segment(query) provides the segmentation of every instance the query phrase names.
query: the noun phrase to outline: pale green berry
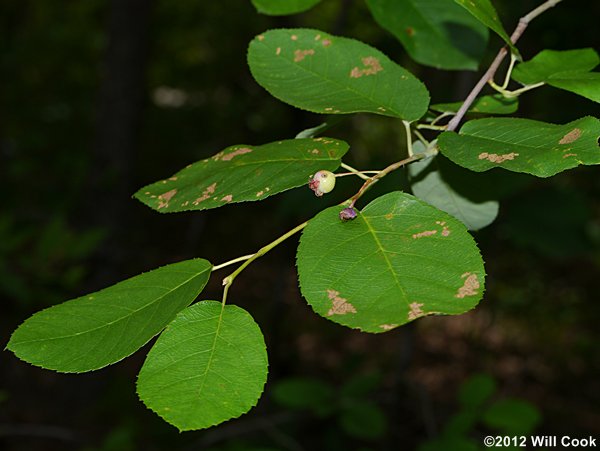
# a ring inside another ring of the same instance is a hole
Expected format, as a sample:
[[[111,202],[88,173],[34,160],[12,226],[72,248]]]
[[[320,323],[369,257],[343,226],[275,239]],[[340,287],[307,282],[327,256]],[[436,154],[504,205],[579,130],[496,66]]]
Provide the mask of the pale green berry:
[[[323,194],[331,192],[335,186],[335,174],[329,171],[325,170],[320,170],[313,176],[309,182],[309,187],[314,191],[316,196],[321,197]]]

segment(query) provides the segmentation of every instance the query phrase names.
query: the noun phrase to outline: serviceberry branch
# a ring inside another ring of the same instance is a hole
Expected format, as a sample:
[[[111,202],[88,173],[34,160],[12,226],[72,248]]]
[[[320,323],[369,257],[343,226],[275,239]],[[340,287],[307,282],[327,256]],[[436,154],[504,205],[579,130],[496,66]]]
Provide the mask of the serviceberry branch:
[[[370,178],[364,183],[356,194],[349,199],[349,208],[353,208],[357,200],[374,184],[387,175],[395,170],[408,164],[433,155],[437,152],[433,149],[428,149],[427,151],[415,154],[407,158],[394,163],[382,170],[376,175]]]
[[[492,79],[508,52],[507,46],[503,46],[500,50],[490,66],[469,94],[462,105],[458,112],[448,124],[445,130],[452,131],[457,129],[461,121],[469,108],[475,100],[488,81]],[[521,18],[517,26],[510,37],[511,42],[515,44],[524,32],[532,20],[547,10],[555,6],[563,0],[548,0]]]

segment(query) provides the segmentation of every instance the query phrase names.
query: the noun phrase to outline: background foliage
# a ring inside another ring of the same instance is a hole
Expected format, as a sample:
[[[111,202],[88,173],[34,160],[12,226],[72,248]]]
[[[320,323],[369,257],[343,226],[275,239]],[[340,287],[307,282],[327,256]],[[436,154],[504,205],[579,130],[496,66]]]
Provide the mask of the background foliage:
[[[0,41],[0,62],[4,81],[0,109],[0,171],[5,187],[0,215],[0,333],[4,343],[21,320],[37,310],[161,265],[202,255],[217,263],[253,251],[327,205],[334,205],[356,189],[350,180],[341,179],[334,195],[317,201],[309,190],[293,191],[255,205],[247,204],[188,215],[157,215],[129,197],[140,187],[172,174],[188,163],[207,157],[235,142],[258,144],[286,138],[319,122],[319,116],[290,108],[271,97],[252,80],[244,56],[249,40],[267,28],[296,27],[318,28],[362,40],[377,48],[427,82],[434,104],[459,100],[476,80],[472,72],[440,72],[414,63],[391,35],[378,27],[362,1],[326,0],[305,14],[289,17],[259,16],[249,1],[235,0],[226,9],[217,2],[180,1],[128,2],[71,2],[56,4],[7,0],[0,5],[1,28],[7,37]],[[465,409],[461,386],[473,372],[492,374],[496,387],[489,402],[518,398],[537,406],[537,432],[551,434],[598,434],[600,398],[596,282],[600,264],[600,188],[595,167],[583,167],[543,181],[522,174],[494,175],[489,187],[502,186],[502,201],[497,224],[474,235],[487,258],[487,300],[475,311],[457,318],[427,318],[390,334],[373,336],[341,328],[314,315],[299,296],[293,260],[295,245],[283,246],[247,270],[234,289],[237,303],[251,311],[266,337],[271,363],[268,383],[277,388],[293,375],[321,387],[321,401],[299,406],[292,401],[303,386],[277,390],[248,415],[211,431],[180,435],[139,404],[131,387],[146,352],[96,373],[77,376],[40,371],[2,352],[0,367],[0,444],[7,449],[344,449],[357,442],[371,449],[393,449],[400,440],[409,450],[447,436],[448,425]],[[569,0],[533,23],[518,46],[528,60],[542,49],[599,48],[595,20],[600,12],[594,3],[584,14]],[[389,118],[357,115],[331,133],[354,144],[350,156],[357,166],[381,167],[403,144],[402,132]],[[521,96],[519,116],[563,124],[590,112],[589,101],[549,87]],[[507,29],[537,2],[495,2]],[[506,426],[489,412],[467,424],[470,437]],[[128,68],[110,46],[120,39],[133,44],[140,63]],[[370,196],[405,183],[405,174],[394,174],[380,183]],[[126,146],[111,154],[107,139],[116,135]],[[502,41],[492,35],[484,61],[488,61]],[[207,288],[208,299],[220,296],[217,277]],[[135,19],[124,28],[118,23],[128,12],[133,7]],[[114,130],[110,117],[122,117],[123,130]],[[114,86],[114,78],[131,84]]]

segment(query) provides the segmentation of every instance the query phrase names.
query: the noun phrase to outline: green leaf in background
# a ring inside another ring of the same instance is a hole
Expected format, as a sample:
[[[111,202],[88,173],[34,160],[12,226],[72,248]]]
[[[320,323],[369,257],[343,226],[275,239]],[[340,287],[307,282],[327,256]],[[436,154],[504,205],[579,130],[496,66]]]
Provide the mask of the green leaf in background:
[[[294,409],[309,409],[322,416],[330,414],[335,401],[335,393],[331,386],[322,381],[316,379],[302,378],[291,378],[280,381],[276,384],[271,392],[274,400],[283,406]]]
[[[418,451],[480,451],[481,449],[479,446],[480,442],[474,440],[467,437],[454,437],[443,437],[429,441],[419,446]]]
[[[438,145],[443,154],[457,164],[474,171],[481,172],[497,167],[517,172],[522,172],[541,177],[548,177],[565,170],[582,165],[600,164],[600,149],[597,144],[600,133],[600,120],[588,116],[564,125],[557,125],[532,120],[515,118],[488,118],[469,121],[461,128],[460,133],[444,132],[439,136]]]
[[[328,138],[316,138],[314,139],[295,139],[280,141],[259,146],[238,145],[229,147],[210,158],[192,164],[169,178],[144,187],[135,194],[136,198],[150,207],[160,212],[175,212],[216,208],[230,203],[261,200],[267,197],[308,183],[310,176],[322,169],[332,171],[338,168],[342,157],[348,151],[348,144],[342,141]]]
[[[341,426],[348,435],[362,439],[376,439],[382,436],[386,432],[387,426],[387,420],[385,414],[378,406],[371,402],[363,400],[354,400],[351,404],[347,405],[341,413],[339,420]]]
[[[454,1],[467,10],[482,23],[498,34],[509,46],[514,52],[518,54],[517,50],[510,39],[503,26],[496,10],[490,0],[456,0]]]
[[[13,334],[7,346],[12,351],[21,359],[38,366],[62,372],[83,372],[98,369],[119,361],[136,351],[162,330],[177,314],[195,299],[207,283],[212,267],[208,261],[201,259],[193,259],[165,266],[134,277],[102,290],[40,311],[25,321]]]
[[[438,68],[455,70],[462,69],[476,70],[485,50],[488,37],[488,29],[467,11],[452,0],[367,0],[367,5],[378,24],[393,34],[402,44],[411,57],[419,63]]]
[[[344,383],[340,389],[340,395],[351,398],[363,397],[368,395],[379,387],[382,381],[382,374],[378,372],[375,373],[359,374],[354,375]]]
[[[489,399],[496,390],[496,382],[489,374],[476,374],[468,378],[462,385],[461,385],[458,398],[463,407],[474,408],[481,406],[485,401]]]
[[[518,64],[512,72],[512,78],[525,85],[529,85],[543,82],[551,86],[565,90],[580,95],[596,102],[600,102],[600,72],[589,72],[600,63],[600,59],[595,51],[589,47],[584,49],[568,50],[564,51],[544,50],[529,61]]]
[[[507,216],[500,226],[502,236],[521,248],[535,251],[546,257],[557,259],[571,258],[582,255],[594,248],[589,232],[589,225],[593,223],[594,214],[591,200],[581,191],[566,187],[542,186],[544,188],[523,192],[511,202]],[[544,223],[544,228],[538,225]]]
[[[479,250],[463,224],[449,215],[405,193],[392,192],[378,198],[365,207],[353,221],[343,222],[339,219],[340,206],[328,208],[310,220],[302,235],[297,254],[297,262],[301,292],[315,311],[326,318],[343,325],[369,332],[384,332],[428,314],[461,314],[473,308],[482,297],[485,272]]]
[[[496,429],[507,434],[527,434],[533,432],[535,428],[541,421],[541,414],[535,406],[524,400],[508,398],[496,401],[483,413],[483,421],[486,426]]]
[[[468,110],[469,113],[494,114],[511,114],[517,111],[518,107],[518,97],[508,98],[504,97],[500,94],[495,94],[493,95],[478,97]],[[464,102],[453,102],[451,103],[446,103],[432,104],[429,108],[435,111],[442,112],[457,113]]]
[[[137,384],[138,395],[145,405],[181,431],[203,429],[240,416],[256,405],[266,382],[268,367],[266,348],[261,331],[248,312],[236,306],[223,304],[215,301],[202,301],[180,312],[159,338],[149,353],[138,377]]]
[[[248,61],[252,74],[256,81],[275,97],[293,106],[314,112],[326,114],[341,114],[359,112],[366,112],[395,117],[410,121],[417,120],[425,114],[429,101],[428,91],[417,78],[376,49],[356,40],[330,35],[322,31],[306,29],[279,29],[268,31],[256,37],[249,45]]]
[[[411,181],[411,190],[415,196],[460,220],[470,230],[478,230],[492,223],[497,217],[499,210],[499,202],[492,200],[477,202],[461,193],[457,192],[445,178],[441,169],[437,167],[437,158],[418,161],[409,165],[408,170]],[[425,146],[418,140],[413,147],[416,153],[425,151]]]
[[[257,11],[264,14],[277,16],[278,15],[289,15],[299,13],[307,10],[313,7],[322,0],[252,0],[252,2]]]

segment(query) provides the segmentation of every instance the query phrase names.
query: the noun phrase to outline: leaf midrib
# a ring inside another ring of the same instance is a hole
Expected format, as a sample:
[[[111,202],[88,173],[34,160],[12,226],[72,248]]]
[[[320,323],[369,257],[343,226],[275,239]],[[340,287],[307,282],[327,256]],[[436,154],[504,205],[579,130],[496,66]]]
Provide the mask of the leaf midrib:
[[[125,319],[132,317],[137,313],[159,302],[166,296],[174,292],[194,279],[202,275],[210,269],[208,269],[196,274],[170,290],[161,295],[157,298],[135,310],[132,310],[130,314],[118,318],[112,321],[91,329],[67,335],[45,338],[15,342],[12,346],[40,342],[44,342],[63,339],[71,338],[85,334],[89,334],[106,327],[109,327]]]
[[[408,309],[409,305],[408,297],[398,278],[398,277],[388,257],[387,252],[383,247],[378,237],[377,238],[376,230],[372,227],[365,214],[360,215],[364,221],[376,244],[378,248],[381,252],[388,267],[393,276],[396,283],[401,292]]]

